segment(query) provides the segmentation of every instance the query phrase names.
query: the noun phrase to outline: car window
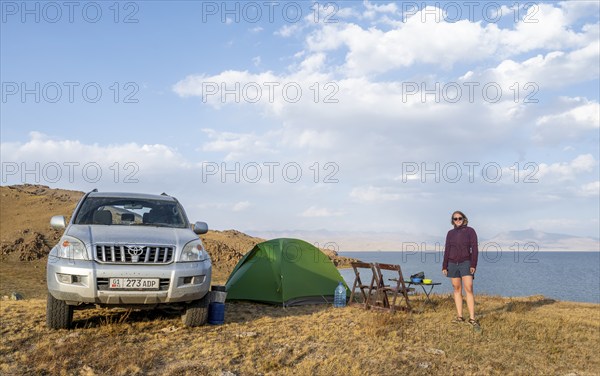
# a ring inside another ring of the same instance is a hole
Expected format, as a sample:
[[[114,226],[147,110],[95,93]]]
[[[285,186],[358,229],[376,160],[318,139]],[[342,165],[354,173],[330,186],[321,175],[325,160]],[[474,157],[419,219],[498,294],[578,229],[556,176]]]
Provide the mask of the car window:
[[[77,214],[74,223],[79,224],[116,225],[132,225],[174,227],[182,228],[187,226],[187,221],[181,208],[177,202],[158,200],[128,199],[118,198],[102,198],[88,197],[83,203]]]

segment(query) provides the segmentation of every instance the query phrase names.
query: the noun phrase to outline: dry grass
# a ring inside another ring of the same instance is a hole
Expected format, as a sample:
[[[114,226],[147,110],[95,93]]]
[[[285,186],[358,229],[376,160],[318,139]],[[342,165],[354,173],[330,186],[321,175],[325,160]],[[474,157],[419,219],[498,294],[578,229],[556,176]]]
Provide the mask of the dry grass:
[[[239,302],[227,304],[225,325],[183,328],[177,313],[94,309],[75,312],[75,331],[52,331],[45,328],[45,300],[1,301],[2,325],[0,355],[0,374],[95,375],[220,375],[227,371],[237,375],[397,375],[401,374],[420,375],[442,374],[451,375],[597,375],[600,371],[600,309],[596,304],[557,302],[539,297],[512,299],[496,297],[480,297],[477,306],[483,331],[475,334],[468,326],[448,323],[453,313],[453,303],[448,295],[437,295],[437,313],[427,306],[422,313],[389,313],[364,310],[356,306],[338,310],[324,305],[287,308]]]

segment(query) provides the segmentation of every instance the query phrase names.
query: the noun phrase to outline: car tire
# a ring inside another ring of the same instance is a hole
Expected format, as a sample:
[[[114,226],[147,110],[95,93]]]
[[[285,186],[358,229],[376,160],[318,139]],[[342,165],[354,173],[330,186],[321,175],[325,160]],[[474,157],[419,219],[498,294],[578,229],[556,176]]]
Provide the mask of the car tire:
[[[48,328],[53,329],[68,329],[71,327],[73,316],[73,307],[67,304],[63,301],[55,298],[48,292],[47,302],[46,317],[46,323]]]
[[[182,316],[182,320],[184,325],[188,327],[192,327],[201,326],[207,323],[208,315],[208,293],[202,299],[194,301],[188,304]]]

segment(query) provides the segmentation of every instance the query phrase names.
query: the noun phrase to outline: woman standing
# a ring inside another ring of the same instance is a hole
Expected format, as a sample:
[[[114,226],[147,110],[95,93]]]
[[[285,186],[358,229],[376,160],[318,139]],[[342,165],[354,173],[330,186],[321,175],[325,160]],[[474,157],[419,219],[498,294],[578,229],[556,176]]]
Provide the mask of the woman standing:
[[[452,214],[451,223],[454,228],[448,232],[446,239],[442,271],[444,275],[451,279],[453,290],[453,294],[457,312],[457,317],[452,321],[455,323],[461,323],[465,322],[463,315],[463,307],[462,288],[464,288],[466,295],[467,306],[470,318],[467,322],[476,329],[479,329],[479,324],[475,318],[473,284],[474,274],[477,268],[478,254],[478,244],[477,235],[474,229],[468,226],[468,219],[465,214],[460,211],[456,211]]]

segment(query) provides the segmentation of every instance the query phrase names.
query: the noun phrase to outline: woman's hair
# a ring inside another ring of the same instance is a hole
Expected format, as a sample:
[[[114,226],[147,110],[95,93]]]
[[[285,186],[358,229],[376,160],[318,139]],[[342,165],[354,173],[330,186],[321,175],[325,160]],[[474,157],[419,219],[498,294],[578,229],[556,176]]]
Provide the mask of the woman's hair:
[[[454,227],[454,228],[458,227],[456,226],[453,220],[455,214],[458,214],[463,217],[463,221],[462,226],[464,226],[468,225],[468,219],[466,215],[463,212],[459,211],[454,211],[451,216],[451,220],[450,218],[451,223]]]

